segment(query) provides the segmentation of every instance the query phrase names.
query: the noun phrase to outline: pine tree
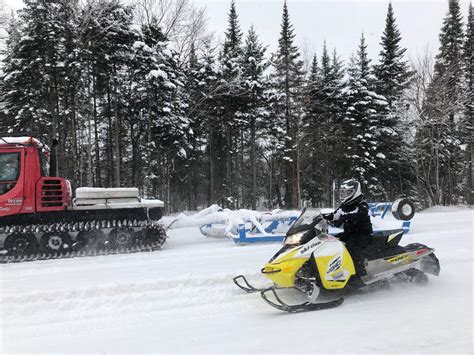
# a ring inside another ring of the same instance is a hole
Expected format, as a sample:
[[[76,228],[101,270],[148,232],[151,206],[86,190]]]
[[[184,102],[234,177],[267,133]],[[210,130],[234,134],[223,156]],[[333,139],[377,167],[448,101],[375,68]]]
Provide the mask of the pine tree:
[[[344,178],[341,175],[343,160],[341,157],[345,148],[341,140],[342,136],[341,125],[344,114],[344,99],[345,85],[344,80],[345,72],[342,63],[338,57],[336,49],[333,50],[332,58],[328,53],[325,44],[323,48],[322,62],[324,105],[326,107],[324,137],[323,141],[324,145],[323,149],[324,165],[324,178],[323,182],[324,198],[327,206],[331,205],[332,197],[332,180]]]
[[[303,198],[310,200],[314,207],[323,206],[330,206],[332,202],[332,180],[342,178],[341,171],[346,162],[341,157],[344,151],[345,145],[341,140],[344,136],[341,131],[344,101],[344,72],[342,64],[337,55],[336,49],[330,56],[327,47],[324,42],[320,68],[318,65],[316,56],[314,56],[308,79],[305,103],[305,115],[303,120],[304,126],[302,127],[304,150],[302,154],[302,169],[305,178],[302,182]]]
[[[448,106],[448,114],[452,123],[454,122],[454,116],[459,110],[460,103],[463,96],[462,80],[463,78],[463,46],[464,38],[462,16],[458,0],[449,0],[449,11],[443,22],[443,25],[439,36],[440,44],[439,52],[436,57],[435,70],[435,78],[432,80],[442,82],[445,89],[442,97]]]
[[[120,70],[119,104],[120,114],[123,124],[126,128],[122,135],[122,142],[125,146],[122,155],[122,169],[121,180],[128,180],[132,185],[146,186],[145,193],[151,193],[159,178],[157,162],[154,158],[163,143],[154,144],[154,126],[164,119],[160,118],[168,113],[163,111],[168,103],[164,96],[166,90],[156,88],[161,82],[168,79],[168,74],[160,54],[162,49],[159,43],[165,42],[165,37],[157,26],[155,20],[151,19],[149,23],[133,31],[130,45],[124,54],[127,56]],[[104,102],[108,102],[108,96],[106,90],[102,94],[105,98]],[[164,136],[168,131],[162,130]]]
[[[329,86],[330,90],[330,95],[328,99],[331,110],[332,120],[333,124],[330,128],[328,136],[332,143],[330,146],[330,167],[332,175],[332,180],[338,180],[345,179],[345,163],[344,152],[346,151],[344,131],[345,101],[345,94],[347,91],[345,78],[346,72],[343,63],[339,58],[336,49],[334,49],[331,64],[332,69],[330,77],[331,78]],[[328,200],[332,199],[332,186],[327,189],[327,194],[331,196]]]
[[[220,86],[221,69],[216,60],[216,55],[214,50],[208,42],[203,51],[200,61],[200,80],[199,85],[201,89],[202,97],[197,108],[205,116],[206,136],[206,165],[208,169],[207,204],[210,205],[222,198],[222,181],[225,181],[225,171],[223,163],[225,158],[225,153],[221,147],[225,147],[225,137],[222,133],[222,120],[220,104],[222,100],[220,93],[221,84]]]
[[[473,205],[474,201],[474,197],[472,191],[474,190],[473,181],[473,166],[472,162],[473,152],[473,133],[474,111],[474,33],[474,19],[472,3],[470,2],[464,53],[466,62],[467,93],[465,121],[463,129],[463,135],[467,144],[466,154],[467,166],[468,171],[466,188],[467,202]]]
[[[397,27],[392,5],[393,4],[389,3],[386,21],[385,29],[382,36],[379,64],[374,66],[374,73],[376,77],[376,87],[377,93],[383,96],[387,100],[388,108],[382,116],[379,123],[378,134],[379,145],[378,147],[379,153],[383,158],[379,166],[377,176],[384,189],[388,195],[387,198],[394,199],[404,190],[404,184],[400,185],[404,179],[400,179],[400,175],[406,170],[402,165],[401,158],[404,154],[405,145],[403,143],[403,135],[406,128],[403,121],[405,113],[405,104],[402,102],[404,90],[408,87],[412,74],[404,57],[406,49],[400,47],[401,35]]]
[[[300,158],[302,162],[302,173],[304,177],[301,188],[303,197],[311,201],[312,205],[316,207],[320,203],[323,198],[323,175],[324,171],[322,162],[324,161],[323,156],[325,145],[322,138],[325,130],[327,129],[325,122],[326,104],[324,94],[324,86],[323,81],[325,76],[322,68],[319,67],[316,53],[313,57],[306,85],[305,101],[305,113],[300,130],[303,136],[302,141],[303,148],[302,153]],[[325,56],[327,54],[326,47],[324,49]],[[327,71],[327,66],[323,69]]]
[[[250,134],[246,139],[250,147],[250,163],[252,175],[251,189],[247,195],[249,195],[250,204],[253,210],[257,208],[257,198],[258,194],[257,187],[257,167],[258,163],[257,152],[257,137],[261,134],[266,122],[266,118],[268,118],[267,105],[266,84],[265,71],[268,65],[265,55],[266,48],[260,42],[253,26],[249,30],[245,43],[242,66],[243,66],[242,78],[244,87],[247,93],[246,96],[245,108],[241,118],[245,121],[244,128],[244,132],[249,130]]]
[[[285,207],[290,208],[297,208],[300,203],[300,167],[298,145],[299,127],[302,114],[301,109],[301,101],[303,97],[302,87],[304,76],[303,67],[303,63],[300,59],[300,55],[298,47],[294,44],[295,36],[294,30],[290,20],[287,4],[285,0],[283,11],[283,15],[278,50],[272,60],[274,71],[272,78],[275,101],[273,105],[273,113],[274,117],[277,121],[276,125],[282,129],[281,133],[282,145],[284,152],[283,156],[285,176],[284,175],[285,197]]]
[[[215,130],[212,139],[212,146],[215,151],[211,156],[216,156],[216,160],[213,164],[217,170],[225,172],[225,176],[217,182],[218,195],[220,195],[221,203],[225,205],[229,204],[235,209],[238,205],[241,197],[238,190],[239,184],[242,188],[242,177],[244,173],[241,169],[239,162],[238,147],[241,135],[239,120],[239,116],[244,107],[243,96],[244,89],[241,77],[242,75],[242,33],[239,25],[237,13],[234,0],[232,0],[228,16],[228,27],[225,33],[225,37],[220,59],[221,70],[219,95],[221,102],[221,127]],[[216,177],[222,174],[217,173]],[[219,136],[223,134],[223,138]]]
[[[187,191],[187,210],[197,210],[199,178],[203,176],[205,170],[199,167],[199,163],[204,158],[201,147],[205,144],[205,128],[204,126],[205,118],[201,113],[199,105],[203,98],[202,75],[201,69],[203,69],[196,52],[195,44],[191,43],[189,58],[186,70],[186,80],[184,90],[186,96],[184,100],[188,103],[186,111],[186,114],[190,121],[190,128],[187,134],[186,158],[185,165],[186,169]]]
[[[343,122],[343,126],[347,139],[347,149],[345,153],[345,158],[349,168],[346,172],[347,175],[358,179],[366,188],[369,195],[375,196],[380,194],[380,183],[377,178],[376,172],[379,164],[379,160],[386,158],[378,152],[377,129],[380,121],[381,113],[383,113],[387,105],[383,97],[372,91],[374,80],[371,74],[370,67],[370,61],[367,54],[367,47],[364,36],[362,34],[359,46],[357,57],[352,57],[348,71],[349,76],[346,97],[346,111]]]
[[[218,91],[218,78],[221,73],[216,63],[214,51],[208,42],[201,51],[197,52],[195,46],[191,45],[186,75],[186,82],[184,90],[186,93],[187,113],[190,123],[190,129],[187,135],[188,145],[186,149],[187,153],[186,165],[188,170],[187,178],[188,208],[195,210],[200,196],[206,196],[208,205],[215,202],[217,190],[215,186],[216,174],[223,174],[213,166],[214,162],[218,161],[215,156],[210,156],[217,151],[212,145],[214,141],[210,137],[216,137],[222,123],[218,114],[219,108],[214,94]]]
[[[407,63],[404,59],[406,49],[400,46],[401,36],[400,32],[397,27],[392,5],[390,1],[388,8],[386,23],[381,42],[382,49],[379,55],[380,57],[378,65],[374,66],[374,71],[377,81],[377,92],[385,97],[391,109],[398,99],[399,100],[409,83],[409,79],[411,74]]]
[[[312,60],[307,80],[306,81],[306,97],[305,101],[306,105],[306,110],[308,115],[305,119],[304,125],[302,128],[306,128],[310,129],[314,125],[313,118],[319,114],[320,103],[321,85],[321,70],[318,63],[317,55],[314,53]]]
[[[79,160],[77,145],[69,145],[70,132],[75,124],[74,94],[78,71],[73,63],[75,46],[73,28],[74,14],[76,5],[75,1],[56,0],[52,1],[40,0],[34,1],[28,0],[18,19],[20,25],[17,29],[18,33],[10,38],[8,53],[4,70],[4,97],[7,116],[4,126],[8,131],[17,132],[31,131],[43,136],[47,142],[53,137],[60,138],[59,161],[60,172],[75,181],[76,168],[70,166],[70,162]],[[66,150],[72,155],[75,159],[65,159]]]
[[[54,23],[51,19],[52,10],[51,5],[44,2],[26,1],[24,10],[21,15],[20,20],[25,26],[22,30],[22,37],[18,41],[9,43],[9,54],[4,71],[5,75],[4,79],[5,85],[11,88],[9,93],[5,94],[6,107],[10,117],[14,118],[9,129],[18,130],[22,127],[31,127],[33,131],[46,132],[49,125],[54,122],[49,133],[56,137],[58,126],[58,113],[54,102],[57,98],[57,86],[51,83],[51,78],[55,77],[58,70],[57,64],[60,50],[58,39],[52,36]],[[49,90],[41,87],[47,79],[49,84],[56,87]]]
[[[222,56],[221,61],[223,65],[223,77],[228,80],[239,75],[241,71],[242,39],[243,36],[240,27],[238,20],[238,17],[235,5],[235,0],[232,0],[228,16],[228,27],[225,33],[225,39],[223,47]]]
[[[148,105],[153,108],[153,114],[151,132],[152,140],[157,148],[153,151],[156,170],[152,172],[162,178],[160,185],[166,190],[162,195],[168,196],[170,210],[182,209],[179,202],[187,196],[186,192],[180,193],[186,189],[180,185],[185,179],[181,178],[186,172],[187,146],[194,135],[190,132],[190,120],[186,112],[187,106],[183,88],[186,78],[183,72],[178,53],[171,49],[170,44],[157,39],[157,43],[153,48],[155,53],[154,68],[152,67],[147,77],[149,81],[149,92],[151,99]],[[157,184],[154,189],[158,188]]]
[[[4,19],[0,19],[0,60],[1,58],[0,67],[0,132],[8,132],[11,122],[6,114],[4,110],[5,106],[5,98],[4,96],[8,91],[4,85],[4,75],[3,68],[8,62],[11,57],[12,53],[11,51],[15,48],[15,44],[19,42],[20,38],[18,18],[12,14],[9,20]]]
[[[464,37],[462,20],[458,0],[450,0],[448,13],[444,20],[440,35],[440,48],[436,59],[433,79],[429,86],[424,109],[426,114],[421,122],[417,132],[416,147],[419,157],[417,162],[418,168],[422,173],[417,174],[420,188],[424,192],[423,197],[427,205],[456,203],[458,198],[462,193],[463,170],[465,166],[463,154],[461,150],[462,136],[460,126],[462,114],[464,110],[463,67],[463,47]]]
[[[0,78],[3,74],[2,72],[3,62],[7,50],[8,32],[9,27],[9,22],[3,3],[0,3]],[[3,107],[2,100],[0,96],[0,112]],[[3,79],[0,82],[0,91],[3,84]]]

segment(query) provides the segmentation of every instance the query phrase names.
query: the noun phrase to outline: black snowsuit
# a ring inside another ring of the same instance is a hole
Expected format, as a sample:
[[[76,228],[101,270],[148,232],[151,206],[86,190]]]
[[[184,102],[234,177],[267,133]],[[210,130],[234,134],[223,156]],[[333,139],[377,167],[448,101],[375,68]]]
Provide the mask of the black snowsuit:
[[[361,255],[361,250],[371,243],[373,230],[369,214],[369,205],[364,201],[360,201],[360,202],[345,206],[341,206],[340,209],[345,213],[333,222],[336,227],[343,225],[344,232],[340,233],[336,236],[345,243],[348,250],[355,264],[356,273],[360,276],[366,275],[365,269]]]

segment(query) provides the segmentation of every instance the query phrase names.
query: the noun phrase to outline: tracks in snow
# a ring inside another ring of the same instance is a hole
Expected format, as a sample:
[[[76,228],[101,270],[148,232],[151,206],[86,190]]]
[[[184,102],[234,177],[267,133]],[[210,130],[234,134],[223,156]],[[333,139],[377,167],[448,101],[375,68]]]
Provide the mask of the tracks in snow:
[[[0,311],[0,317],[9,328],[34,328],[45,323],[62,329],[72,327],[71,331],[76,331],[83,327],[84,321],[90,327],[92,321],[101,328],[106,323],[112,324],[116,320],[131,322],[139,322],[152,318],[159,320],[169,317],[177,317],[190,308],[201,308],[203,313],[212,316],[223,311],[232,312],[231,308],[244,309],[252,309],[258,305],[252,298],[238,297],[242,295],[232,282],[232,275],[223,274],[210,278],[184,278],[172,280],[159,280],[146,282],[122,284],[111,284],[98,287],[68,290],[54,291],[32,292],[15,295],[2,296],[2,307]]]

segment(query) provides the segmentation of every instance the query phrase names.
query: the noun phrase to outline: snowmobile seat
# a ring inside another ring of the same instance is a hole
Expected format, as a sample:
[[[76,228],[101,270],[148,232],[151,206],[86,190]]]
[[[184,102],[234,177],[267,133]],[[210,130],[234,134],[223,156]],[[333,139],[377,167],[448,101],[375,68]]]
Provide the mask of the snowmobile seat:
[[[372,234],[373,238],[372,239],[372,243],[383,244],[393,247],[398,245],[404,233],[402,229],[393,229],[395,230],[391,230],[377,231]]]
[[[373,233],[371,243],[361,250],[361,254],[369,260],[395,255],[403,252],[406,250],[404,248],[398,245],[403,235],[403,230],[392,230],[377,232]]]

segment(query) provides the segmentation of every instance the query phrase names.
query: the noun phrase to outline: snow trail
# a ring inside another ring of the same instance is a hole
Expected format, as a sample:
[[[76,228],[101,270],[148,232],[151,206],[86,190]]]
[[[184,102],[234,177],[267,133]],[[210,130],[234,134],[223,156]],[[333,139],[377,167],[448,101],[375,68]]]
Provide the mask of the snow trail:
[[[251,279],[260,280],[259,269],[278,249],[279,245],[236,246],[229,240],[205,239],[195,227],[172,231],[162,250],[151,253],[57,260],[0,265],[0,353],[27,352],[65,353],[96,352],[106,353],[121,352],[258,353],[347,352],[366,353],[371,352],[472,353],[472,296],[473,274],[472,223],[474,215],[472,209],[453,212],[420,213],[415,216],[411,233],[402,239],[402,245],[417,241],[434,247],[442,265],[440,278],[430,277],[430,282],[423,286],[393,283],[389,289],[348,296],[340,308],[317,312],[297,314],[285,314],[266,305],[258,294],[245,294],[233,284],[232,278],[239,274],[249,275]]]

